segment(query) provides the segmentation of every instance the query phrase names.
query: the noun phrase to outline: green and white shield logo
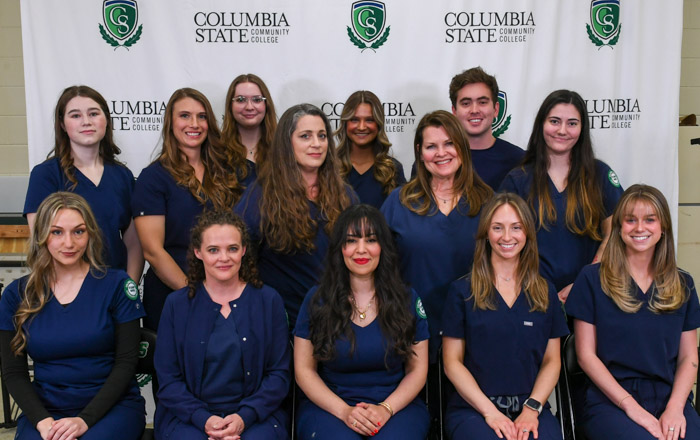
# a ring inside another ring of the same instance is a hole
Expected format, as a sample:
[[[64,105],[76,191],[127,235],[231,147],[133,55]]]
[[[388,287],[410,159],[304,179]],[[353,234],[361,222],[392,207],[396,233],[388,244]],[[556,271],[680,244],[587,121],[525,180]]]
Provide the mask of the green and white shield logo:
[[[500,90],[497,97],[499,106],[499,111],[494,120],[492,124],[492,129],[494,137],[498,137],[504,133],[508,128],[510,123],[511,117],[510,115],[507,115],[507,92]]]
[[[105,26],[111,35],[118,40],[122,41],[129,37],[135,31],[138,20],[138,10],[136,2],[132,0],[104,0],[103,5],[103,17]]]
[[[615,45],[618,41],[621,27],[620,20],[620,0],[592,0],[590,8],[590,19],[591,25],[587,25],[588,36],[591,41],[598,46],[602,46],[606,45],[611,46]]]
[[[375,1],[358,1],[352,4],[352,26],[358,36],[366,42],[370,42],[378,37],[384,29],[385,21],[385,7],[384,3]]]

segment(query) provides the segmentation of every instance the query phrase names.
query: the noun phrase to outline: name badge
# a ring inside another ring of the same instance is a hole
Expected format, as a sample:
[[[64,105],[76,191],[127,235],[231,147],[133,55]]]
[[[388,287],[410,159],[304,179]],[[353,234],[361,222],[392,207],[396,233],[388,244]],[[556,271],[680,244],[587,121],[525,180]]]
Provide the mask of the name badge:
[[[528,326],[531,327],[533,326],[533,322],[529,321],[525,321],[523,322],[524,326]]]

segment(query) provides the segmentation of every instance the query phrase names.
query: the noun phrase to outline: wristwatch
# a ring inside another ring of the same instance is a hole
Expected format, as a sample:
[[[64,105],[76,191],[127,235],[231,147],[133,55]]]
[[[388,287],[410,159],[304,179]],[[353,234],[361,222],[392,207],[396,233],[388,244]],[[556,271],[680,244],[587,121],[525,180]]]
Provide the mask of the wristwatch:
[[[540,415],[543,409],[543,405],[538,401],[532,398],[528,398],[524,403],[524,406],[529,408],[538,412]]]

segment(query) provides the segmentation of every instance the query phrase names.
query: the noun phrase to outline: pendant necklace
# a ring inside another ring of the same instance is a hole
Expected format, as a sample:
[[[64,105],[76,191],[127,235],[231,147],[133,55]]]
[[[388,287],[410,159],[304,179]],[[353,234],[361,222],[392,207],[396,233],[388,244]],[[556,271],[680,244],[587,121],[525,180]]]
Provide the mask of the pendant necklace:
[[[350,298],[353,306],[356,311],[357,312],[360,319],[360,320],[364,320],[366,318],[366,314],[369,310],[371,307],[374,300],[374,294],[372,297],[369,301],[364,311],[361,311],[357,304],[353,294],[351,294]]]

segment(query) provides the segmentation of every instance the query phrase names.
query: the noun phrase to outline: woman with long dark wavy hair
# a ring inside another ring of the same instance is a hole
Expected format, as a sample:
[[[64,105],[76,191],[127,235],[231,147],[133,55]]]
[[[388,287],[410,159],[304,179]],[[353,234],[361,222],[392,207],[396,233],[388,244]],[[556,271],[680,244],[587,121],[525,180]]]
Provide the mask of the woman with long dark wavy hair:
[[[32,168],[23,211],[32,229],[39,204],[49,195],[58,191],[68,191],[77,193],[86,199],[95,215],[105,240],[104,261],[110,267],[126,270],[133,279],[139,281],[144,267],[143,253],[132,218],[131,201],[134,188],[134,175],[117,157],[121,151],[113,140],[113,127],[107,102],[99,92],[85,85],[67,87],[58,99],[54,113],[54,146],[46,160]]]
[[[543,276],[555,285],[560,300],[564,302],[578,273],[585,265],[599,260],[609,236],[612,212],[622,192],[618,177],[608,165],[595,158],[590,135],[590,124],[585,102],[578,93],[568,90],[558,90],[549,94],[542,103],[536,116],[522,166],[511,171],[501,185],[500,190],[515,192],[526,200],[535,214],[538,231],[537,236],[540,259],[540,269]]]
[[[290,385],[290,352],[287,327],[283,303],[276,291],[259,281],[248,234],[244,222],[230,211],[205,211],[192,230],[189,254],[188,286],[168,295],[159,326],[155,362],[160,386],[155,421],[156,439],[212,439],[219,440],[244,437],[251,440],[288,439],[287,416],[281,406]]]
[[[76,193],[57,192],[50,195],[39,205],[30,239],[27,262],[30,274],[13,282],[4,290],[0,303],[0,347],[4,383],[22,412],[17,423],[16,439],[40,440],[79,439],[90,440],[140,440],[145,423],[145,404],[135,379],[140,332],[140,320],[144,315],[136,283],[122,270],[106,268],[102,262],[102,239],[98,224],[86,200]],[[33,361],[34,381],[30,382],[27,359],[29,355]]]
[[[659,190],[648,185],[634,184],[624,192],[612,216],[612,231],[600,263],[586,266],[576,280],[566,305],[567,314],[574,318],[576,351],[579,363],[589,379],[582,419],[587,438],[605,440],[700,439],[700,418],[692,405],[692,391],[698,368],[697,329],[700,325],[700,306],[692,277],[676,265],[671,215],[667,201]]]
[[[345,210],[336,221],[330,241],[326,267],[319,285],[309,291],[301,308],[295,331],[294,361],[297,382],[307,398],[298,407],[297,432],[301,439],[359,439],[369,436],[390,439],[424,439],[428,432],[429,418],[426,406],[417,396],[425,384],[428,366],[428,334],[426,317],[420,298],[402,283],[398,268],[398,258],[389,228],[378,210],[368,205],[356,205]]]
[[[253,243],[258,246],[258,265],[262,281],[277,290],[283,298],[292,329],[296,319],[299,308],[304,296],[320,277],[328,244],[328,234],[342,211],[356,200],[356,195],[338,174],[336,152],[328,119],[320,109],[310,104],[299,104],[290,108],[282,115],[271,147],[265,159],[258,167],[258,177],[255,183],[247,188],[234,211],[242,217],[250,230]]]
[[[144,255],[150,266],[144,280],[144,305],[147,315],[143,326],[156,330],[163,305],[168,294],[187,285],[187,252],[189,245],[190,230],[194,226],[197,216],[205,209],[229,210],[240,197],[247,182],[239,180],[236,166],[222,141],[215,115],[207,98],[199,91],[189,88],[183,88],[174,92],[166,107],[162,132],[162,148],[155,161],[142,171],[137,181],[132,204],[135,224],[142,244]],[[245,166],[245,159],[240,162]]]
[[[477,233],[473,267],[469,276],[451,284],[443,316],[443,354],[445,373],[456,389],[447,407],[445,419],[446,430],[451,439],[497,440],[562,439],[559,423],[546,406],[546,401],[558,381],[560,368],[560,338],[569,332],[553,285],[540,276],[535,227],[532,213],[524,200],[513,193],[498,193],[483,209]]]
[[[338,157],[340,161],[340,172],[344,179],[353,187],[361,202],[380,208],[386,198],[392,190],[406,182],[402,164],[389,154],[391,145],[385,130],[385,119],[382,104],[377,96],[370,91],[359,90],[353,93],[347,98],[341,114],[339,127],[335,134],[338,139]]]

